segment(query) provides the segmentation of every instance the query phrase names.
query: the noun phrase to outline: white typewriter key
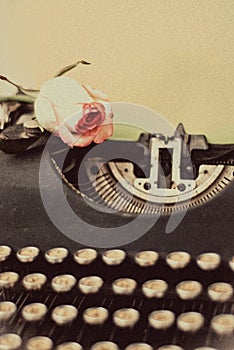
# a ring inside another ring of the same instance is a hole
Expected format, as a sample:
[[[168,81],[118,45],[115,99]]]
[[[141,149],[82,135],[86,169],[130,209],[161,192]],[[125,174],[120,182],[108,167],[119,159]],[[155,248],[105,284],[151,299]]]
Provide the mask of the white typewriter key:
[[[46,283],[47,279],[47,278],[44,274],[38,273],[32,273],[34,274],[29,274],[24,277],[23,280],[23,286],[28,290],[40,290],[45,283]]]
[[[233,293],[233,288],[230,284],[221,282],[211,284],[208,288],[208,294],[211,300],[218,302],[225,302],[229,300],[232,297]]]
[[[19,349],[20,345],[21,347],[22,342],[21,338],[17,334],[9,333],[10,334],[5,334],[0,336],[0,350],[14,350]]]
[[[232,271],[234,271],[234,256],[232,256],[229,261],[229,265]]]
[[[173,269],[182,269],[186,267],[189,263],[191,259],[191,257],[189,253],[182,251],[175,251],[177,252],[172,252],[167,255],[166,257],[166,261],[169,266]]]
[[[76,283],[76,279],[74,276],[67,274],[63,274],[65,275],[59,275],[54,277],[52,280],[51,284],[54,291],[59,292],[67,292],[71,290],[74,286]]]
[[[39,321],[43,319],[43,318],[47,312],[47,308],[45,304],[39,303],[32,303],[23,307],[22,311],[22,315],[25,320],[31,322],[35,321]]]
[[[43,336],[37,336],[29,339],[26,344],[26,350],[51,350],[53,347],[53,343],[51,339],[47,337]]]
[[[61,325],[72,322],[77,316],[78,315],[78,311],[74,306],[70,305],[59,305],[61,306],[57,306],[52,312],[52,318],[57,324]]]
[[[9,288],[13,287],[18,280],[19,279],[19,275],[17,273],[8,271],[10,272],[4,272],[0,274],[0,288]]]
[[[129,345],[124,349],[127,350],[153,350],[153,347],[150,345],[146,343],[134,343]]]
[[[172,326],[175,320],[175,315],[172,311],[168,310],[158,310],[151,312],[148,317],[148,319],[150,326],[156,329],[167,329]]]
[[[211,324],[212,327],[215,332],[220,335],[230,335],[233,333],[234,329],[234,315],[230,314],[219,314],[212,319]]]
[[[139,312],[135,309],[131,308],[122,308],[124,309],[120,309],[114,312],[113,317],[114,323],[118,326],[123,328],[126,327],[132,327],[136,324],[140,317],[140,316]]]
[[[202,347],[195,348],[194,350],[218,350],[216,348],[204,346],[200,346]]]
[[[112,288],[114,292],[114,293],[124,295],[129,295],[133,293],[137,285],[136,281],[132,279],[128,278],[122,278],[115,280],[112,284]]]
[[[221,258],[219,254],[210,252],[209,253],[205,253],[200,255],[196,258],[197,265],[203,270],[209,271],[210,270],[214,270],[219,266],[221,262]]]
[[[119,348],[115,343],[108,341],[101,341],[96,343],[91,346],[90,350],[119,350]]]
[[[196,332],[203,326],[204,322],[204,318],[202,314],[197,312],[187,312],[180,314],[177,319],[177,325],[179,329],[185,332]]]
[[[179,346],[175,345],[165,345],[160,347],[156,350],[182,350],[184,349]]]
[[[15,313],[17,309],[16,305],[12,302],[7,301],[4,301],[0,302],[0,321],[5,320],[9,320]]]
[[[163,280],[157,279],[153,280],[149,280],[145,282],[142,286],[142,290],[145,296],[149,298],[153,298],[154,297],[158,298],[162,298],[165,294],[168,288],[168,284]]]
[[[179,296],[182,300],[190,300],[196,298],[202,291],[202,285],[198,281],[194,281],[190,280],[192,281],[184,281],[179,283],[176,287],[176,291]]]
[[[135,256],[135,261],[138,265],[143,267],[152,266],[157,262],[159,255],[157,252],[153,251],[140,251],[142,252],[138,252]]]
[[[56,247],[58,248],[53,248],[49,250],[45,253],[45,258],[49,263],[54,264],[58,263],[62,263],[64,260],[68,255],[68,250],[66,248],[60,247]]]
[[[0,262],[5,261],[11,253],[12,249],[8,246],[2,245],[0,247]]]
[[[27,247],[22,248],[18,251],[17,251],[16,255],[19,261],[26,263],[34,261],[37,257],[39,253],[39,248],[38,248],[34,246],[29,246]]]
[[[120,265],[124,260],[126,256],[126,255],[125,251],[118,249],[111,249],[113,250],[109,250],[103,253],[102,256],[103,261],[108,265]]]
[[[93,307],[86,309],[83,314],[83,318],[86,323],[89,324],[95,325],[102,324],[107,320],[108,316],[108,310],[102,307]]]
[[[75,261],[79,264],[82,265],[87,265],[91,263],[97,258],[98,254],[96,250],[91,248],[83,248],[85,249],[81,249],[75,252],[73,256]]]
[[[83,350],[82,346],[78,343],[74,342],[65,342],[67,343],[63,343],[56,347],[56,350]]]
[[[90,276],[88,277],[84,277],[79,280],[78,285],[78,286],[82,293],[87,294],[93,294],[98,292],[102,286],[103,284],[103,279],[97,276]]]

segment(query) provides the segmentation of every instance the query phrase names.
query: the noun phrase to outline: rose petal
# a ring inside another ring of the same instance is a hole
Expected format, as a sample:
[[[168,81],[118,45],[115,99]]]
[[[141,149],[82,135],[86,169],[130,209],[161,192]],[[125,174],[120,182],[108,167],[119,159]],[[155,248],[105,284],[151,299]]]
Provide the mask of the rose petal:
[[[92,87],[86,84],[81,85],[84,87],[84,88],[93,99],[98,100],[109,101],[107,95],[100,91],[100,90],[92,88]]]
[[[110,137],[112,136],[113,132],[113,124],[111,123],[109,124],[104,124],[101,128],[101,129],[97,135],[94,139],[93,141],[96,143],[100,143],[104,141]]]

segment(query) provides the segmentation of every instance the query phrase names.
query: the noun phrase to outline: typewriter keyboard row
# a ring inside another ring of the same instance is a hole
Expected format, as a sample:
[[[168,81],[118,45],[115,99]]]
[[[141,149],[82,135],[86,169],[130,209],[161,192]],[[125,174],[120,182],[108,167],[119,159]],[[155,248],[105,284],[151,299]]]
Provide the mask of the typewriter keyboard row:
[[[166,255],[153,251],[144,251],[133,253],[117,249],[99,252],[91,248],[84,248],[72,253],[62,247],[53,248],[44,253],[36,247],[25,247],[15,252],[9,247],[2,244],[0,248],[0,350],[87,350],[196,350],[234,350],[234,302],[233,297],[234,267],[234,257],[228,257],[225,261],[215,252],[205,252],[194,258],[189,253],[181,251],[172,252]]]

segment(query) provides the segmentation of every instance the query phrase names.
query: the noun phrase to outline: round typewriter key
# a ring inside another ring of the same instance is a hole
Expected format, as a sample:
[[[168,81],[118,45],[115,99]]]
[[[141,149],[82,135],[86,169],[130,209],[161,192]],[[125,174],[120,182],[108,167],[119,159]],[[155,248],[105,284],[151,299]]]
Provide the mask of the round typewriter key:
[[[0,262],[5,261],[11,253],[12,249],[8,246],[2,245],[0,247]]]
[[[177,325],[179,329],[185,332],[196,332],[203,326],[204,322],[204,318],[202,314],[197,312],[187,312],[180,314],[177,319]]]
[[[177,252],[173,252],[169,253],[166,257],[166,261],[169,266],[173,269],[182,269],[186,267],[189,263],[191,259],[191,255],[186,252],[182,251],[175,251]]]
[[[202,347],[199,347],[193,350],[218,350],[216,348],[204,346],[200,346]]]
[[[107,250],[107,251],[103,253],[102,258],[104,262],[108,265],[120,265],[124,260],[126,256],[126,255],[125,251],[118,249],[113,249],[111,250]]]
[[[233,293],[233,288],[230,284],[221,282],[211,284],[208,288],[208,294],[211,299],[212,300],[216,302],[225,302],[229,300],[232,297]]]
[[[98,254],[96,250],[91,248],[83,248],[85,249],[81,249],[75,252],[73,256],[74,256],[74,259],[78,264],[83,265],[87,265],[91,263],[97,258]]]
[[[45,283],[46,283],[47,279],[47,278],[44,274],[38,273],[32,273],[34,274],[29,274],[24,277],[23,280],[23,286],[28,290],[40,290]]]
[[[10,319],[15,313],[17,309],[16,305],[12,302],[7,301],[3,301],[1,302],[0,303],[0,321],[4,320],[5,321]]]
[[[152,266],[157,262],[159,255],[157,252],[153,251],[140,251],[142,252],[138,252],[135,256],[135,261],[138,265],[143,267]]]
[[[108,316],[108,310],[102,307],[92,307],[87,309],[86,309],[83,314],[83,318],[84,320],[87,324],[96,325],[100,325],[104,323],[107,320]]]
[[[82,293],[87,294],[92,294],[97,293],[102,286],[103,284],[103,279],[97,276],[90,276],[88,277],[84,277],[79,280],[78,285],[78,286]]]
[[[122,308],[124,309],[120,309],[114,312],[113,317],[114,322],[117,326],[122,327],[132,327],[136,324],[140,317],[140,316],[139,312],[135,309],[131,308]]]
[[[65,342],[67,343],[63,343],[56,347],[56,350],[83,350],[82,346],[79,344],[75,342]]]
[[[179,346],[175,345],[165,345],[160,347],[156,350],[182,350],[184,349]]]
[[[108,341],[101,341],[96,343],[91,346],[90,350],[119,350],[119,348],[115,343]]]
[[[62,263],[64,260],[68,255],[68,250],[66,248],[58,247],[57,248],[53,248],[49,250],[45,253],[45,258],[49,263],[54,264],[58,263]]]
[[[220,314],[216,316],[211,320],[211,325],[213,329],[217,334],[222,335],[228,335],[233,333],[234,329],[234,315],[230,314]]]
[[[150,326],[156,329],[167,329],[172,326],[175,320],[175,315],[172,311],[168,310],[156,310],[149,314],[148,319]]]
[[[22,315],[25,320],[31,322],[35,321],[39,321],[44,317],[47,312],[47,308],[45,304],[39,303],[32,303],[23,307],[22,311]]]
[[[176,291],[180,298],[184,300],[190,300],[196,298],[202,291],[202,284],[197,281],[183,281],[176,286]]]
[[[77,316],[78,315],[78,311],[74,306],[70,305],[59,305],[61,306],[57,306],[52,312],[52,318],[57,324],[61,325],[72,322]]]
[[[17,251],[16,255],[19,261],[25,263],[31,262],[35,260],[39,253],[39,249],[37,247],[33,246],[29,246],[27,247],[22,248],[18,251]]]
[[[9,288],[13,287],[18,280],[19,279],[19,275],[17,273],[8,271],[10,272],[4,272],[0,274],[0,288]]]
[[[153,350],[153,347],[150,345],[146,343],[134,343],[129,345],[124,349],[127,350]]]
[[[13,334],[9,333],[10,334],[5,334],[0,336],[0,350],[14,350],[19,349],[20,345],[21,347],[22,342],[21,338],[17,334]]]
[[[212,253],[206,253],[199,255],[196,259],[197,265],[203,270],[207,270],[207,271],[211,270],[215,270],[220,264],[221,262],[221,258],[219,254],[210,252]]]
[[[234,256],[232,256],[229,261],[229,265],[232,271],[234,271]]]
[[[63,274],[65,275],[59,275],[53,278],[51,284],[54,291],[59,292],[67,292],[71,290],[74,286],[76,283],[76,279],[74,276],[67,274]]]
[[[47,337],[43,336],[37,336],[29,339],[26,344],[26,350],[51,350],[53,347],[53,343],[51,339]]]
[[[122,278],[115,280],[112,284],[112,288],[114,292],[114,293],[123,295],[129,295],[133,293],[136,288],[137,284],[135,280],[128,278]]]
[[[145,296],[149,298],[154,298],[152,297],[160,298],[164,297],[165,294],[168,288],[168,284],[163,280],[157,279],[153,280],[149,280],[145,282],[142,286],[142,290]]]

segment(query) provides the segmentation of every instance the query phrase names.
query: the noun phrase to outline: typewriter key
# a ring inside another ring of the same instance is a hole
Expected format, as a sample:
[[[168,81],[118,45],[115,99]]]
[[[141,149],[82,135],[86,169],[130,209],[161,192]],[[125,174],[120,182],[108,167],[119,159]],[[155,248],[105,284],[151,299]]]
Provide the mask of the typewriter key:
[[[123,295],[129,295],[133,293],[136,288],[137,284],[135,280],[128,278],[122,278],[115,280],[112,284],[112,288],[114,292],[114,293]]]
[[[142,252],[138,252],[135,256],[135,261],[138,265],[143,267],[152,266],[157,262],[159,255],[157,252],[153,251],[140,251]]]
[[[219,254],[210,252],[212,253],[205,253],[200,255],[196,258],[196,262],[199,267],[203,270],[207,271],[212,270],[214,270],[219,266],[221,262],[221,258]]]
[[[229,265],[232,271],[234,271],[234,257],[233,255],[229,261]]]
[[[38,273],[32,273],[34,274],[29,274],[24,277],[22,282],[24,287],[28,290],[40,290],[45,283],[46,283],[47,279],[47,278],[44,274]]]
[[[109,250],[103,253],[102,258],[104,262],[108,265],[120,265],[124,260],[126,256],[126,255],[125,251],[118,249],[112,249],[114,250]]]
[[[132,327],[136,324],[140,317],[140,316],[139,312],[135,309],[131,308],[123,308],[114,312],[113,317],[114,323],[118,326],[123,328],[128,327]]]
[[[119,348],[115,343],[108,341],[101,341],[96,343],[91,346],[90,350],[119,350]]]
[[[202,347],[199,347],[193,350],[218,350],[216,348],[204,346],[200,346]]]
[[[230,314],[220,314],[216,316],[211,320],[211,326],[216,333],[220,335],[230,335],[233,333],[234,329],[234,315]]]
[[[10,272],[4,272],[0,274],[0,288],[9,288],[13,287],[18,280],[19,279],[19,275],[17,273],[8,271]]]
[[[51,284],[54,291],[59,292],[67,292],[71,290],[74,286],[76,283],[76,279],[74,276],[67,274],[63,274],[65,275],[59,275],[53,278]]]
[[[10,319],[15,313],[17,309],[16,305],[12,302],[7,301],[3,301],[1,302],[0,303],[0,321],[4,320],[5,321]]]
[[[169,266],[173,269],[182,269],[186,267],[189,263],[191,259],[191,255],[186,252],[182,251],[177,251],[175,252],[169,253],[166,257],[166,261]]]
[[[86,294],[90,294],[97,293],[102,286],[103,285],[103,281],[100,277],[96,276],[91,276],[87,277],[84,277],[79,280],[78,285],[78,286],[82,293]]]
[[[0,248],[0,262],[5,261],[11,253],[12,249],[8,246],[4,245],[1,245]]]
[[[22,311],[22,315],[25,320],[31,322],[36,321],[40,321],[44,317],[47,312],[47,308],[45,304],[39,303],[32,303],[23,307]]]
[[[68,255],[68,250],[66,248],[58,247],[57,248],[53,248],[49,250],[45,253],[45,258],[49,263],[54,264],[58,263],[62,263],[64,260]]]
[[[97,258],[98,254],[96,250],[89,248],[83,248],[85,249],[81,249],[75,252],[73,256],[75,261],[79,264],[82,265],[87,265],[91,263]]]
[[[27,263],[31,262],[35,260],[39,254],[39,249],[37,247],[33,246],[30,246],[22,248],[18,251],[17,251],[16,255],[19,261],[23,263]]]
[[[61,306],[57,306],[52,312],[52,319],[59,325],[64,325],[64,324],[72,322],[77,316],[78,315],[78,311],[74,306],[70,305],[59,305]]]
[[[166,346],[162,346],[157,349],[158,350],[182,350],[184,349],[179,346],[175,345],[164,345]]]
[[[86,309],[83,314],[83,318],[86,323],[92,325],[100,325],[104,323],[107,320],[108,316],[108,310],[102,307],[93,307]]]
[[[202,291],[202,284],[196,281],[183,281],[176,286],[176,291],[180,298],[184,300],[190,300],[196,298]]]
[[[135,344],[131,344],[126,347],[125,350],[153,350],[153,347],[150,345],[146,343],[133,343]]]
[[[145,296],[149,298],[154,298],[152,297],[160,298],[164,297],[165,294],[168,288],[168,284],[163,280],[157,279],[153,280],[149,280],[145,282],[142,286],[142,290]]]
[[[12,334],[8,333],[10,334],[5,334],[0,336],[0,350],[14,350],[19,349],[20,345],[21,347],[22,342],[21,338],[16,334]]]
[[[227,283],[219,282],[211,284],[208,288],[208,294],[211,299],[212,300],[216,302],[225,302],[229,300],[232,297],[233,293],[233,289],[231,285]]]
[[[187,312],[180,314],[177,319],[177,325],[179,329],[185,332],[197,332],[203,326],[204,322],[204,318],[202,314],[197,312]]]
[[[37,336],[29,339],[26,344],[26,350],[51,350],[53,347],[53,343],[51,339],[47,337],[43,336]]]
[[[75,342],[65,342],[67,343],[60,344],[60,345],[56,347],[56,350],[83,350],[82,346],[79,344]]]
[[[156,329],[160,330],[164,330],[170,328],[173,324],[175,320],[175,315],[172,311],[168,310],[158,310],[151,312],[148,317],[148,319],[150,326]]]

